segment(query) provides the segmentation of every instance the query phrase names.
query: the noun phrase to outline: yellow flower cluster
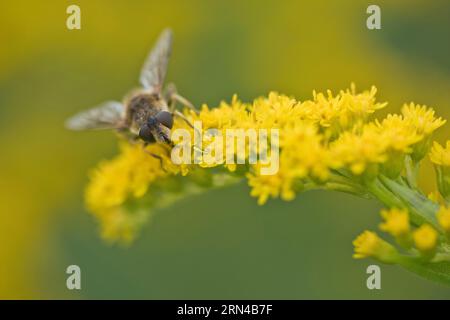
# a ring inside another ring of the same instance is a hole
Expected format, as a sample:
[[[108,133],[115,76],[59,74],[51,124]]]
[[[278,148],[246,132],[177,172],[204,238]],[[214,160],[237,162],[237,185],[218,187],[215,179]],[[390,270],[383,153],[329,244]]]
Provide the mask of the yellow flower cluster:
[[[384,222],[380,224],[380,230],[388,233],[394,237],[399,245],[405,249],[409,250],[413,244],[423,257],[429,260],[433,258],[440,241],[439,238],[439,232],[433,227],[426,223],[423,224],[411,231],[409,213],[407,209],[401,209],[393,208],[389,210],[382,210],[381,213]],[[354,258],[372,257],[386,263],[383,254],[389,253],[392,257],[392,249],[383,251],[379,248],[386,248],[385,241],[380,239],[374,232],[366,231],[354,241],[355,251]],[[437,217],[440,227],[450,235],[450,209],[443,205],[438,212]],[[396,254],[399,255],[399,252],[394,248]]]
[[[143,197],[152,183],[166,176],[171,173],[177,173],[178,168],[175,166],[170,166],[171,172],[161,170],[160,164],[159,160],[148,155],[141,146],[138,146],[122,143],[120,147],[121,152],[115,159],[105,162],[100,163],[98,167],[91,173],[91,181],[86,190],[85,198],[88,209],[99,219],[102,229],[102,237],[108,240],[114,240],[119,238],[126,242],[131,241],[136,233],[137,229],[145,222],[147,214],[141,209],[131,211],[124,207],[123,204],[131,199],[137,199]],[[167,151],[164,146],[156,144],[148,147],[148,151],[156,153],[167,158]]]
[[[371,121],[369,117],[387,104],[376,102],[376,87],[358,94],[353,84],[350,89],[334,94],[329,90],[326,94],[314,92],[311,100],[299,101],[291,97],[272,92],[266,97],[257,98],[251,103],[242,103],[235,95],[230,103],[222,102],[216,109],[203,105],[199,114],[184,109],[184,114],[192,124],[200,120],[202,126],[199,132],[180,119],[176,119],[174,129],[182,127],[191,131],[191,138],[200,133],[202,138],[201,148],[205,151],[212,142],[207,133],[207,129],[215,129],[225,136],[227,129],[267,129],[279,129],[279,170],[273,175],[260,174],[265,163],[226,164],[222,160],[212,164],[203,163],[175,165],[170,158],[170,148],[159,144],[149,145],[145,151],[140,144],[132,145],[127,142],[122,143],[120,153],[115,159],[101,163],[93,173],[86,191],[87,208],[96,215],[101,222],[104,237],[110,239],[130,239],[148,215],[141,199],[154,189],[154,185],[175,176],[182,176],[186,179],[193,179],[192,174],[199,170],[207,170],[213,174],[219,172],[246,178],[251,189],[251,195],[258,198],[258,204],[263,204],[270,198],[280,197],[285,200],[292,200],[299,191],[315,188],[338,190],[362,195],[366,192],[364,183],[374,179],[381,173],[396,179],[404,169],[405,157],[409,156],[419,159],[421,154],[428,151],[431,133],[444,124],[444,120],[436,118],[432,109],[412,104],[403,106],[402,115],[389,115],[384,119]],[[432,159],[444,159],[440,154],[448,154],[448,148],[444,151],[435,145]],[[389,230],[395,226],[386,223],[384,229]],[[247,140],[243,148],[251,148]],[[245,152],[247,158],[251,152]]]
[[[259,98],[250,104],[242,103],[234,96],[230,105],[223,102],[218,107],[211,109],[204,105],[198,116],[193,113],[189,115],[193,121],[197,120],[202,122],[203,130],[213,128],[223,132],[228,129],[280,129],[280,144],[281,152],[279,162],[280,166],[277,174],[273,176],[265,176],[260,174],[261,164],[252,165],[247,175],[249,184],[252,188],[251,195],[257,197],[259,204],[263,204],[271,197],[280,197],[285,200],[292,200],[306,178],[325,182],[329,178],[330,170],[348,165],[352,158],[362,159],[351,143],[349,150],[345,138],[331,147],[332,142],[342,134],[350,139],[359,139],[359,135],[355,132],[351,133],[354,128],[362,126],[371,114],[384,107],[387,103],[377,103],[375,99],[376,88],[356,94],[353,84],[352,88],[334,95],[329,91],[325,94],[314,92],[313,99],[301,102],[289,97],[272,92],[265,98]],[[362,158],[363,164],[356,168],[358,164],[351,164],[357,173],[362,173],[370,155]],[[368,144],[365,140],[360,143],[362,148],[372,147],[377,148],[374,143]],[[228,169],[234,171],[237,165],[225,165]],[[371,138],[381,141],[385,141],[378,135]],[[207,147],[209,142],[204,140],[203,147]],[[382,154],[375,157],[383,158]],[[371,149],[367,153],[374,153]]]
[[[405,156],[427,152],[428,140],[432,132],[443,125],[445,121],[434,116],[434,111],[423,106],[405,105],[402,110],[402,115],[388,115],[384,120],[368,122],[368,117],[387,103],[377,103],[375,99],[376,88],[357,94],[353,85],[350,90],[342,91],[335,96],[330,92],[326,94],[314,93],[314,99],[300,102],[290,98],[271,93],[268,98],[259,98],[248,108],[250,117],[254,121],[253,127],[280,128],[280,144],[281,148],[280,169],[276,177],[265,177],[258,174],[258,170],[251,170],[248,174],[253,196],[257,196],[261,205],[269,198],[281,196],[285,200],[292,200],[298,187],[307,180],[318,182],[327,182],[332,171],[348,172],[357,176],[363,175],[367,178],[374,178],[380,171],[390,177],[395,178],[404,170]]]

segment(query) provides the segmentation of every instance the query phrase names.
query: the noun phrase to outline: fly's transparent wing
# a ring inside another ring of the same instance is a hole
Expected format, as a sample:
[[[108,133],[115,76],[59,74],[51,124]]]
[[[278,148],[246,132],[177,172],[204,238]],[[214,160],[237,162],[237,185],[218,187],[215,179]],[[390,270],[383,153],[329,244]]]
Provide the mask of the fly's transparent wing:
[[[113,101],[109,101],[102,104],[95,108],[84,111],[70,118],[66,122],[66,128],[73,130],[84,130],[107,129],[113,129],[118,127],[122,121],[124,117],[124,109],[123,105],[119,102]]]
[[[162,87],[166,74],[168,63],[170,57],[172,45],[172,33],[170,29],[165,29],[161,34],[157,42],[150,53],[141,71],[140,80],[143,87],[152,91],[153,92],[161,92]]]

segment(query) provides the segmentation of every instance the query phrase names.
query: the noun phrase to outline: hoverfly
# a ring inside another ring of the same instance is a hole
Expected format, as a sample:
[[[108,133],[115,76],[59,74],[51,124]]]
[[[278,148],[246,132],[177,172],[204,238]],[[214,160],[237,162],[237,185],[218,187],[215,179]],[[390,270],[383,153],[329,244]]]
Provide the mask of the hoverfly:
[[[172,30],[166,29],[161,34],[155,45],[149,54],[141,70],[140,81],[142,88],[135,90],[125,98],[123,103],[115,101],[108,101],[94,108],[82,112],[68,119],[66,123],[67,128],[73,130],[115,129],[120,133],[124,135],[131,141],[144,140],[144,146],[150,143],[158,142],[172,146],[173,144],[170,138],[170,130],[173,126],[174,116],[180,117],[192,127],[190,121],[180,112],[175,109],[177,101],[197,112],[194,106],[186,99],[178,94],[174,85],[170,83],[163,91],[163,86],[172,46]]]

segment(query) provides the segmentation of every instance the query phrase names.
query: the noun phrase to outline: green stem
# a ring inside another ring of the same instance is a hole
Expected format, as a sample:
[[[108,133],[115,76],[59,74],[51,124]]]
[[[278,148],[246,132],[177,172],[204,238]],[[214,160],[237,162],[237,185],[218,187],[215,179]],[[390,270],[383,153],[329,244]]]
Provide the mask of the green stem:
[[[366,184],[366,187],[371,194],[385,205],[389,207],[394,207],[401,208],[405,207],[401,200],[396,197],[390,190],[385,187],[381,181],[377,178],[376,179]]]
[[[338,173],[332,173],[330,176],[328,181],[324,183],[317,183],[313,181],[303,182],[302,187],[302,191],[315,190],[329,190],[347,193],[367,199],[371,197],[371,196],[363,186],[352,181],[346,177],[341,175]]]
[[[410,156],[406,156],[405,160],[406,178],[410,187],[416,189],[418,188],[417,180],[420,168],[420,162],[417,162],[413,160]]]
[[[334,182],[328,182],[324,185],[324,189],[347,193],[361,197],[366,199],[370,198],[370,196],[365,190],[353,187],[353,186],[345,184]]]
[[[367,199],[371,197],[366,188],[360,184],[352,180],[338,172],[331,172],[329,182],[326,184],[328,189],[350,193]]]

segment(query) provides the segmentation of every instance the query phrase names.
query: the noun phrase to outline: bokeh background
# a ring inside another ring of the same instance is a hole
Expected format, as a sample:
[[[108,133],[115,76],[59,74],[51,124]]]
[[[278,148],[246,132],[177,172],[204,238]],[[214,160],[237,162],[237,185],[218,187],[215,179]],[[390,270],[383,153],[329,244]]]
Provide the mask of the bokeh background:
[[[208,299],[225,298],[309,299],[450,298],[450,289],[427,281],[394,266],[382,266],[382,290],[369,291],[366,287],[366,267],[372,262],[352,260],[352,241],[364,228],[376,229],[380,204],[337,193],[311,192],[299,195],[294,202],[272,201],[259,208],[245,184],[187,199],[157,214],[130,248],[106,245],[99,237],[96,222],[83,207],[83,189],[87,181],[87,172],[101,160],[112,157],[117,151],[116,139],[112,133],[74,133],[63,130],[64,119],[73,113],[108,99],[120,99],[127,90],[135,86],[143,59],[160,31],[169,25],[175,32],[175,42],[168,78],[176,82],[181,93],[197,104],[206,103],[213,106],[237,93],[245,101],[274,90],[301,98],[309,98],[313,89],[320,90],[346,88],[353,80],[361,90],[373,84],[379,88],[379,100],[390,101],[388,111],[398,111],[402,103],[413,101],[434,107],[440,115],[450,119],[450,1],[375,1],[382,9],[382,30],[370,31],[365,28],[367,1],[210,1],[206,0],[132,1],[95,0],[51,1],[0,1],[0,298],[83,298]],[[80,265],[82,272],[82,291],[68,291],[65,286],[65,268],[71,264]],[[81,7],[82,29],[74,32],[66,29],[66,6],[76,4]],[[424,188],[431,191],[434,177],[429,165],[422,172]],[[437,134],[441,142],[449,138],[448,125]]]

